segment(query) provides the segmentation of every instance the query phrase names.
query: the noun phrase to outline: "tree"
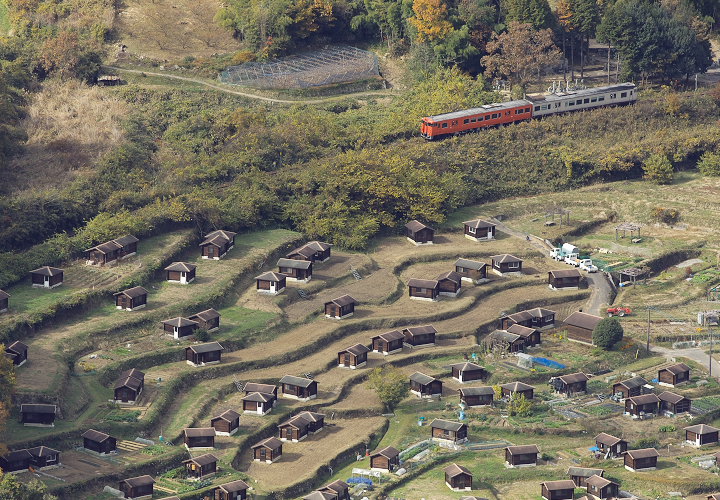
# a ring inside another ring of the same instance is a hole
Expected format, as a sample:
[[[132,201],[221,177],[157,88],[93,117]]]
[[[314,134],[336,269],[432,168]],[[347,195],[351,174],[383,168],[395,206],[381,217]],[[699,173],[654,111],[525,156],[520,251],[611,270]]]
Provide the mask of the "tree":
[[[708,151],[701,156],[697,166],[700,172],[705,176],[720,176],[720,153],[717,153]]]
[[[525,395],[517,392],[513,392],[507,404],[507,408],[509,416],[527,416],[531,413],[532,407],[532,402],[526,399]]]
[[[57,497],[48,493],[45,484],[34,478],[30,481],[26,483],[20,482],[16,477],[11,474],[4,474],[0,470],[0,498],[11,500],[57,500]]]
[[[454,28],[447,18],[448,14],[446,4],[441,0],[415,0],[412,5],[414,16],[407,20],[417,29],[417,38],[419,42],[440,40],[445,38]]]
[[[672,183],[674,175],[673,166],[665,154],[653,154],[643,163],[644,178],[659,185],[668,184]]]
[[[4,434],[5,424],[9,415],[12,403],[12,396],[14,392],[15,380],[15,375],[14,366],[8,357],[4,356],[0,356],[0,435]],[[4,454],[7,450],[4,444],[0,441],[0,455]],[[0,352],[4,352],[4,345],[0,344]],[[4,498],[1,493],[0,498]],[[3,492],[0,488],[0,493]]]
[[[402,371],[390,365],[376,368],[369,374],[369,387],[375,391],[381,401],[385,406],[387,410],[392,411],[409,393],[409,386],[407,378]]]
[[[613,317],[603,318],[595,327],[592,334],[593,344],[605,350],[611,349],[613,345],[622,340],[624,333],[623,327],[617,319]]]
[[[532,25],[534,29],[539,30],[554,27],[554,20],[550,6],[547,0],[507,0],[503,3],[506,10],[506,21],[511,22],[527,23]]]

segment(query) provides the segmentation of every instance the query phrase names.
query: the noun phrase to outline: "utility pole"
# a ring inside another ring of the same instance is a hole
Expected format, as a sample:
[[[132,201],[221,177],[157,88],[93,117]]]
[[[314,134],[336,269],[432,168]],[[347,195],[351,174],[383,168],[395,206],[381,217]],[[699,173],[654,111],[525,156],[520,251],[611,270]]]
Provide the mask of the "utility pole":
[[[710,341],[709,360],[709,377],[712,378],[712,372],[713,350],[713,333],[712,328],[708,325],[708,329],[710,337]]]

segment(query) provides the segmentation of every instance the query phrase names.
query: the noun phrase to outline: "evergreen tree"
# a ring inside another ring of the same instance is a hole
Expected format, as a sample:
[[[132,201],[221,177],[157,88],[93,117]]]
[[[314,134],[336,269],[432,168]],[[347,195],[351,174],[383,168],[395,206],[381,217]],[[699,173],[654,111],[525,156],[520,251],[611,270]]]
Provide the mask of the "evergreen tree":
[[[595,327],[592,334],[593,344],[603,349],[608,350],[623,338],[624,332],[623,328],[619,321],[615,318],[603,318]]]

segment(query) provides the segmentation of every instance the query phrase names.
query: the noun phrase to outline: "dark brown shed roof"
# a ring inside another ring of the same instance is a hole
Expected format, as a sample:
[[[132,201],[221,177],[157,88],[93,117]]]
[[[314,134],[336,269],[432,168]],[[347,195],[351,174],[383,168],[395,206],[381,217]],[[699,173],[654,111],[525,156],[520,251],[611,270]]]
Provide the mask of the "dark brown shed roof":
[[[274,399],[274,394],[270,393],[252,392],[242,398],[244,401],[263,402],[263,403],[268,402]]]
[[[697,434],[702,435],[714,433],[720,431],[720,429],[714,427],[706,424],[699,424],[691,426],[682,429]]]
[[[614,385],[620,385],[628,389],[632,389],[646,385],[647,381],[643,378],[639,376],[619,382]]]
[[[261,274],[255,277],[256,280],[276,282],[279,282],[287,278],[282,274],[270,271]]]
[[[27,351],[28,350],[28,346],[22,342],[20,341],[14,341],[13,343],[8,346],[5,350],[17,353],[22,353]]]
[[[122,245],[113,240],[111,240],[95,246],[86,250],[87,251],[97,251],[103,254],[107,254],[114,251],[121,249]]]
[[[187,464],[185,463],[193,463],[201,467],[212,463],[216,463],[219,459],[213,455],[208,453],[209,454],[205,454],[185,460],[181,463]]]
[[[473,475],[466,467],[453,463],[445,468],[444,471],[450,478],[455,477],[462,474]]]
[[[413,278],[408,281],[408,287],[419,288],[428,288],[433,289],[438,287],[438,280],[433,280],[419,279]]]
[[[463,222],[464,225],[469,227],[473,227],[477,229],[480,228],[486,228],[495,227],[495,224],[492,223],[481,219],[476,219],[472,220]]]
[[[60,452],[57,450],[41,445],[41,446],[30,448],[27,450],[32,456],[37,457],[45,457],[49,456],[58,455]]]
[[[277,388],[277,386],[270,384],[266,384],[251,382],[249,382],[244,385],[244,390],[246,393],[255,392],[274,394]]]
[[[240,480],[236,480],[219,486],[221,490],[227,493],[232,493],[246,490],[250,487],[244,481]]]
[[[518,335],[521,337],[526,338],[534,334],[537,330],[533,328],[527,327],[516,323],[509,326],[506,330],[507,332]]]
[[[343,307],[347,305],[354,304],[356,303],[356,300],[352,297],[351,296],[346,294],[340,297],[331,300],[331,301],[325,303],[327,304],[332,303],[340,307]]]
[[[280,379],[280,383],[296,386],[304,387],[308,387],[316,382],[311,379],[303,377],[299,377],[290,375],[285,375]]]
[[[20,409],[21,413],[33,413],[56,414],[57,412],[57,406],[50,404],[22,404]]]
[[[589,485],[594,486],[598,488],[603,488],[609,485],[614,483],[614,482],[603,477],[599,475],[595,474],[586,479],[586,483]]]
[[[497,263],[504,263],[523,262],[523,259],[521,259],[510,254],[501,254],[490,257],[492,260]]]
[[[480,387],[472,387],[460,388],[459,391],[462,396],[467,396],[488,395],[494,395],[494,391],[493,387],[489,386],[482,386]]]
[[[228,422],[231,422],[240,417],[239,413],[231,409],[228,409],[216,417],[213,418],[213,420],[220,419],[224,420]]]
[[[188,437],[212,437],[216,436],[215,428],[211,427],[205,428],[185,428],[183,431],[184,435]]]
[[[432,228],[416,220],[412,220],[405,225],[406,226],[404,227],[413,232],[417,232],[425,228],[432,229]]]
[[[659,452],[654,448],[645,448],[647,449],[629,450],[626,453],[633,459],[638,459],[655,457],[659,457]]]
[[[250,447],[253,449],[263,447],[273,450],[277,450],[282,446],[283,442],[279,439],[275,437],[270,437],[263,440]]]
[[[182,327],[186,326],[197,325],[198,323],[194,321],[187,318],[179,317],[174,318],[162,321],[162,325],[163,324],[174,327]]]
[[[189,346],[185,349],[191,349],[194,353],[198,354],[216,351],[224,350],[223,346],[217,342],[212,342],[208,343],[191,346]]]
[[[690,367],[683,363],[678,363],[664,368],[659,371],[661,371],[665,370],[675,375],[690,371]]]
[[[552,270],[548,273],[554,278],[562,278],[581,277],[581,273],[576,269],[566,269],[562,270]]]
[[[501,388],[508,390],[512,392],[525,391],[532,389],[536,389],[532,386],[518,381],[514,382],[508,383],[501,385]]]
[[[637,405],[642,405],[655,403],[659,403],[659,398],[654,394],[646,394],[627,398],[632,402]]]
[[[450,365],[450,368],[456,368],[462,373],[468,371],[485,371],[485,367],[469,362],[461,362],[463,363],[458,363]]]
[[[486,263],[462,258],[458,258],[454,265],[457,267],[460,267],[468,269],[479,270],[486,267]]]
[[[349,352],[354,355],[358,356],[365,353],[369,352],[370,350],[367,346],[358,343],[350,347],[349,347],[342,351],[339,351],[339,354],[345,352]]]
[[[540,483],[549,491],[553,491],[569,489],[575,489],[575,483],[571,480],[556,480],[554,481],[547,481]]]
[[[599,433],[595,438],[595,442],[603,444],[607,446],[613,446],[623,441],[622,439],[605,433]]]
[[[404,337],[403,333],[398,330],[392,330],[394,331],[386,332],[372,338],[374,339],[379,338],[387,342],[391,342],[396,340],[403,339]]]
[[[488,335],[488,339],[496,341],[505,342],[512,344],[522,338],[520,335],[512,333],[508,331],[504,330],[495,330]]]
[[[436,280],[438,281],[448,280],[456,284],[461,284],[462,276],[458,273],[454,271],[449,271],[439,275]]]
[[[144,287],[138,286],[119,292],[115,293],[114,296],[120,295],[124,295],[130,298],[136,298],[148,294],[148,292]]]
[[[155,483],[155,480],[151,476],[146,475],[135,477],[127,479],[121,481],[134,488],[136,487],[150,485]]]
[[[427,325],[423,326],[411,327],[404,329],[404,331],[409,333],[411,336],[437,333],[437,330],[431,325]]]
[[[590,477],[594,475],[604,476],[604,469],[595,468],[573,467],[569,467],[567,473],[569,475],[573,477]]]
[[[597,325],[603,318],[597,316],[582,312],[574,312],[565,319],[564,324],[590,330],[594,330]]]
[[[30,271],[33,274],[37,274],[45,276],[53,276],[58,275],[64,272],[63,269],[47,266],[43,266],[43,267]]]
[[[589,379],[586,374],[581,372],[570,374],[561,376],[558,378],[566,384],[571,384],[586,381],[590,380]]]
[[[370,454],[371,457],[376,456],[382,456],[391,460],[398,456],[400,452],[393,447],[389,446],[375,451]]]
[[[431,428],[437,428],[445,430],[457,432],[461,429],[466,426],[466,424],[442,419],[434,419],[431,423]]]
[[[300,269],[307,270],[312,266],[312,262],[309,261],[280,258],[277,262],[277,266],[294,269]]]
[[[89,439],[89,440],[101,443],[105,441],[111,437],[111,436],[107,434],[93,429],[89,429],[83,433],[81,437]]]
[[[124,247],[130,244],[139,242],[139,239],[132,235],[126,235],[119,238],[114,239],[113,241]]]
[[[506,448],[507,452],[511,455],[539,454],[540,451],[537,445],[519,445],[515,446],[510,446]]]
[[[164,269],[167,271],[190,272],[196,269],[197,266],[195,264],[183,262],[174,262]]]
[[[686,398],[684,396],[674,393],[667,391],[665,391],[657,396],[662,401],[664,401],[672,404],[676,404]]]
[[[411,381],[413,381],[422,385],[426,385],[431,383],[437,379],[434,378],[419,372],[415,372],[409,377]]]
[[[331,248],[333,245],[329,243],[318,241],[314,240],[316,241],[311,241],[305,244],[302,248],[308,248],[312,249],[316,251],[325,251]]]
[[[221,316],[219,312],[212,308],[199,312],[189,317],[188,319],[193,320],[196,318],[200,319],[206,322],[220,317]]]

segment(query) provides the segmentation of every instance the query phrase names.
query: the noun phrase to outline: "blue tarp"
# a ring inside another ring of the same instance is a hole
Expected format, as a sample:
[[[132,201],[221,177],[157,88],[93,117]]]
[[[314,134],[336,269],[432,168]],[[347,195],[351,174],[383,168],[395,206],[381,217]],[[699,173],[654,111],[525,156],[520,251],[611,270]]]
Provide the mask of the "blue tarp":
[[[566,365],[564,365],[555,361],[546,358],[538,357],[533,357],[533,362],[537,363],[541,365],[546,366],[551,368],[562,369],[566,368]]]
[[[370,486],[374,485],[373,484],[373,481],[367,478],[357,477],[352,477],[345,481],[349,484],[366,484]]]
[[[595,452],[599,452],[601,450],[596,446],[592,446],[594,447],[589,448],[589,451]]]

